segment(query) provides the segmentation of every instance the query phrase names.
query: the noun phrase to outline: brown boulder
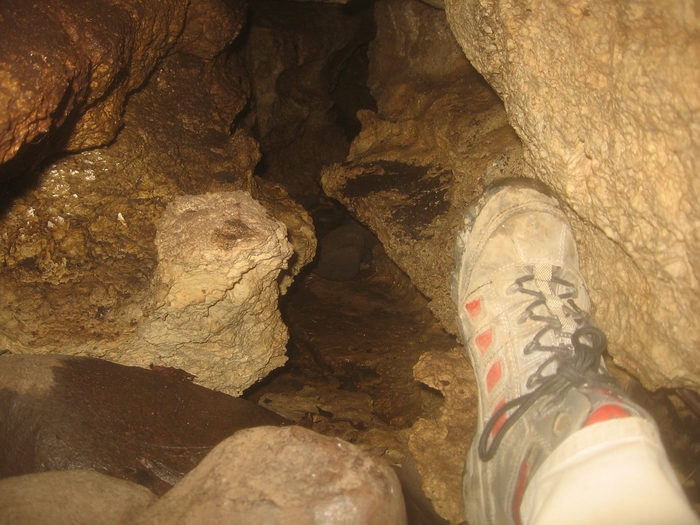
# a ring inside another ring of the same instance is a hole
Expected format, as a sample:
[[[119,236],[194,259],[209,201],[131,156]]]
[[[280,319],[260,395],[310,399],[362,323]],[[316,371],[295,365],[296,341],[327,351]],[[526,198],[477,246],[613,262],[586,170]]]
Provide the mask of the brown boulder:
[[[46,472],[9,478],[0,481],[0,525],[128,525],[146,508],[157,499],[153,494],[141,486],[92,471],[78,470],[59,472]]]
[[[124,366],[97,359],[63,356],[0,356],[0,478],[39,472],[79,469],[94,470],[144,485],[157,494],[165,493],[202,459],[213,447],[240,429],[254,426],[286,424],[285,419],[253,403],[192,384],[192,377],[181,370],[157,367],[152,370]]]

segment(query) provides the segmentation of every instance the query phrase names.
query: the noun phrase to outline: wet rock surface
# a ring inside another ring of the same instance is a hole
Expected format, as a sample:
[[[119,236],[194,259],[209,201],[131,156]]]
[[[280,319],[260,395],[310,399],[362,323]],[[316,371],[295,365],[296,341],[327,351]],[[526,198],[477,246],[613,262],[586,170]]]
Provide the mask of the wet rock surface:
[[[121,125],[127,95],[142,85],[159,60],[179,45],[179,49],[209,59],[234,39],[244,20],[245,6],[243,2],[222,3],[204,0],[191,3],[180,0],[133,2],[95,2],[80,4],[59,0],[43,2],[41,10],[30,4],[4,3],[2,22],[3,43],[0,53],[3,74],[0,80],[3,111],[0,144],[0,161],[5,162],[15,157],[21,149],[22,155],[13,164],[3,166],[3,174],[11,174],[17,168],[35,164],[48,154],[67,149],[75,150],[104,145],[113,140]],[[213,14],[217,21],[202,40],[200,29]]]
[[[152,370],[120,365],[97,359],[67,356],[27,355],[0,355],[0,417],[3,423],[0,429],[0,478],[44,471],[83,469],[94,470],[143,485],[157,494],[163,494],[173,486],[215,446],[238,430],[254,426],[286,424],[287,420],[251,402],[192,384],[192,376],[178,369],[157,367]]]
[[[443,330],[428,309],[427,303],[400,269],[388,259],[380,247],[376,247],[371,265],[365,268],[351,281],[337,282],[324,279],[312,273],[300,280],[280,306],[290,329],[289,363],[245,395],[271,410],[323,434],[342,438],[395,465],[412,464],[423,481],[418,490],[441,515],[453,519],[461,506],[461,477],[464,459],[460,454],[470,444],[476,400],[472,373],[465,353],[453,350],[458,341]],[[422,357],[428,351],[432,357],[432,373],[425,372]],[[432,514],[430,520],[409,523],[440,523],[438,516]],[[441,390],[446,391],[448,409],[443,409]]]

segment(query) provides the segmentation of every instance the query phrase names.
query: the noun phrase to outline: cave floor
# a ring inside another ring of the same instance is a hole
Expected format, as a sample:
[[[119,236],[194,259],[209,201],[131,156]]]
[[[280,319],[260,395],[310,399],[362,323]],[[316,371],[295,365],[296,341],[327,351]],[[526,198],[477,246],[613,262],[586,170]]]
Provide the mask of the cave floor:
[[[460,345],[456,338],[445,332],[429,311],[427,303],[402,272],[389,261],[381,250],[376,250],[371,264],[365,264],[355,279],[341,282],[326,280],[312,273],[300,277],[280,305],[290,336],[287,364],[251,390],[245,396],[284,416],[323,434],[344,439],[396,465],[401,464],[406,454],[410,428],[419,418],[434,419],[443,403],[442,394],[414,380],[413,367],[425,351],[447,351]]]
[[[421,418],[436,419],[445,400],[440,393],[416,381],[413,376],[413,367],[424,352],[431,351],[446,352],[461,345],[459,341],[444,330],[430,313],[427,301],[381,250],[376,250],[372,263],[364,266],[356,279],[342,282],[329,281],[309,272],[299,278],[280,305],[290,336],[287,364],[247,392],[245,397],[322,434],[342,438],[395,465],[400,465],[408,453],[408,442],[412,425]],[[689,498],[700,513],[700,419],[686,407],[674,392],[663,391],[651,393],[632,380],[627,382],[627,389],[633,399],[651,412],[657,421],[672,464]],[[472,436],[464,436],[464,440],[471,441]]]

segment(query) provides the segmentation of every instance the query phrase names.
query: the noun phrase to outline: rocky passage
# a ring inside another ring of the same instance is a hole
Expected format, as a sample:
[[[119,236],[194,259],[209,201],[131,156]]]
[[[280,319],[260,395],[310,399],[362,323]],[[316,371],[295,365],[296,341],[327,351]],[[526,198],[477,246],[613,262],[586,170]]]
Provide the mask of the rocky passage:
[[[472,373],[458,341],[449,290],[453,240],[465,207],[490,182],[515,175],[539,179],[552,189],[573,224],[598,323],[609,336],[609,365],[631,394],[657,417],[679,478],[695,502],[700,502],[699,416],[691,410],[700,387],[698,260],[700,57],[698,11],[688,2],[624,4],[611,0],[600,4],[487,0],[354,0],[332,3],[279,0],[121,0],[80,4],[67,0],[43,0],[40,6],[0,0],[0,352],[0,367],[22,355],[79,356],[165,372],[217,395],[241,395],[309,429],[356,444],[361,451],[399,468],[399,478],[432,502],[413,509],[430,523],[461,522],[461,464],[474,427],[475,395]],[[131,482],[157,471],[174,483],[195,463],[164,470],[152,462],[146,470],[130,462]],[[99,488],[105,480],[81,478],[75,482]],[[20,391],[6,377],[7,401]]]

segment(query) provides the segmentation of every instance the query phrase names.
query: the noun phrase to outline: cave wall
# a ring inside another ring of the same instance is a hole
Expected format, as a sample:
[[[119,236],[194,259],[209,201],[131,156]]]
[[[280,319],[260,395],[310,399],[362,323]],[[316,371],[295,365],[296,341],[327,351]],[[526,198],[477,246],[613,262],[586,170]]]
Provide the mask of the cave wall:
[[[447,329],[454,331],[454,309],[448,296],[452,241],[462,209],[489,181],[512,174],[538,178],[552,188],[566,208],[579,242],[583,269],[590,287],[597,321],[609,337],[609,350],[616,363],[642,380],[647,387],[700,387],[697,307],[700,299],[697,277],[698,245],[698,117],[700,77],[697,12],[685,2],[624,4],[617,1],[596,5],[551,2],[447,1],[446,14],[420,2],[377,1],[375,10],[379,34],[370,47],[370,87],[378,103],[378,112],[360,111],[363,127],[345,162],[325,169],[324,187],[374,229],[392,256],[431,300],[431,307]],[[472,65],[480,74],[468,73]]]
[[[40,5],[7,1],[1,2],[3,42],[0,46],[0,107],[4,108],[0,120],[0,163],[6,163],[21,152],[25,157],[5,167],[5,173],[34,164],[47,154],[58,151],[77,150],[104,145],[112,140],[121,126],[126,101],[129,94],[141,86],[161,58],[177,50],[210,60],[238,34],[244,21],[246,3],[237,1],[224,4],[216,0],[176,0],[135,2],[127,0],[117,2],[101,1],[78,3],[65,0],[48,0]]]
[[[522,140],[528,162],[538,177],[550,186],[568,206],[582,249],[583,267],[596,309],[596,318],[610,339],[610,349],[616,362],[643,380],[647,387],[675,386],[700,387],[700,319],[696,313],[700,305],[700,213],[700,147],[700,14],[697,3],[684,1],[646,1],[630,3],[617,1],[563,3],[554,1],[446,0],[448,21],[465,54],[503,99],[508,118]]]
[[[450,297],[450,276],[453,269],[452,247],[465,206],[491,181],[523,172],[529,168],[524,165],[520,141],[508,123],[500,99],[466,59],[450,31],[444,12],[418,1],[381,0],[374,5],[378,36],[370,43],[369,87],[378,107],[377,111],[363,110],[357,112],[363,129],[353,143],[345,162],[325,167],[322,180],[325,191],[345,204],[351,212],[375,232],[391,257],[411,278],[420,291],[430,299],[430,308],[448,330],[457,334],[454,306]]]
[[[308,203],[321,195],[320,176],[322,166],[343,160],[348,153],[350,142],[360,127],[354,116],[357,108],[374,104],[366,89],[362,65],[353,69],[366,55],[366,44],[374,37],[373,12],[370,2],[360,2],[353,8],[316,2],[297,2],[286,0],[251,1],[250,25],[246,45],[246,63],[252,82],[251,106],[255,119],[252,131],[259,140],[263,159],[255,171],[263,178],[283,185],[292,196]],[[354,134],[347,129],[353,125],[356,121]]]

